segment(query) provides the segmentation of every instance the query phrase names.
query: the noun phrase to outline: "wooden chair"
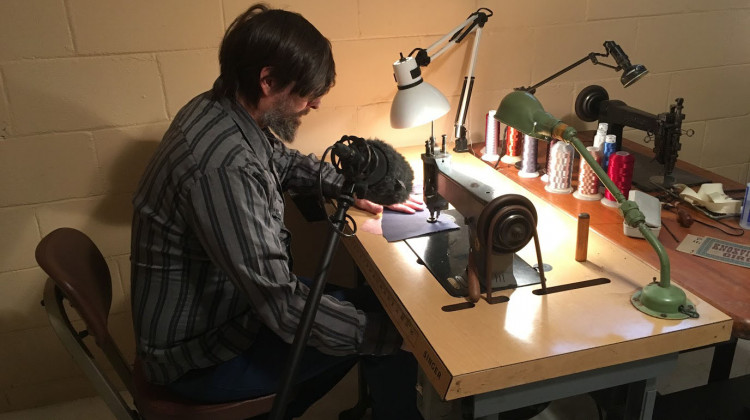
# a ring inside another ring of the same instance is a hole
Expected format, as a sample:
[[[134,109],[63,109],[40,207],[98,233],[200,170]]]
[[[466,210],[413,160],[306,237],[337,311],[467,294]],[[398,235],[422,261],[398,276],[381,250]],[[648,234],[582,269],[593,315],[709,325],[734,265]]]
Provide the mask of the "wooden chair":
[[[40,266],[49,276],[45,289],[43,302],[53,329],[118,420],[140,419],[153,420],[228,420],[245,419],[270,412],[275,394],[248,400],[218,404],[205,404],[188,401],[175,396],[163,387],[151,384],[146,381],[140,362],[136,359],[133,369],[129,366],[113,339],[108,328],[108,318],[112,297],[112,288],[110,272],[103,256],[94,243],[83,232],[70,228],[60,228],[45,236],[36,248],[36,259]],[[133,397],[135,409],[131,408],[123,399],[111,381],[105,376],[83,338],[90,334]],[[79,332],[72,326],[62,300],[67,299],[80,315],[86,325],[86,329]]]

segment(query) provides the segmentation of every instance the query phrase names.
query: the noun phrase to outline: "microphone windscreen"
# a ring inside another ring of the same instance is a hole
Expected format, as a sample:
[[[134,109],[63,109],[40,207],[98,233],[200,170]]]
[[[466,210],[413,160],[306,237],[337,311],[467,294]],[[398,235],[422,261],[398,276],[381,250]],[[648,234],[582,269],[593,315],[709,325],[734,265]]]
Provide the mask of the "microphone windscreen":
[[[367,143],[371,150],[378,157],[377,172],[382,172],[382,176],[379,176],[370,183],[366,192],[364,198],[378,204],[387,205],[401,203],[407,200],[412,190],[414,175],[412,168],[403,156],[390,145],[378,139],[368,139]]]

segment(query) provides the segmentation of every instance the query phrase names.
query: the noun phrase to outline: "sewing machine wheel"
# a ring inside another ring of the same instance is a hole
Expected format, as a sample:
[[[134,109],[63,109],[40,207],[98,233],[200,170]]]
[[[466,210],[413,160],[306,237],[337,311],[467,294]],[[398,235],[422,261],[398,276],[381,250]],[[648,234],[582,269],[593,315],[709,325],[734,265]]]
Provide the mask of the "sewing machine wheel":
[[[590,85],[582,90],[578,95],[575,102],[575,111],[577,116],[582,120],[588,122],[592,122],[597,120],[599,116],[599,107],[602,101],[610,100],[607,92],[603,87],[596,85]]]
[[[486,205],[479,217],[477,224],[477,232],[489,232],[491,227],[494,223],[493,237],[491,238],[493,250],[499,253],[511,253],[519,251],[533,238],[537,221],[537,214],[534,206],[526,197],[515,194],[508,194],[496,198]],[[479,234],[481,246],[486,246],[486,234]]]

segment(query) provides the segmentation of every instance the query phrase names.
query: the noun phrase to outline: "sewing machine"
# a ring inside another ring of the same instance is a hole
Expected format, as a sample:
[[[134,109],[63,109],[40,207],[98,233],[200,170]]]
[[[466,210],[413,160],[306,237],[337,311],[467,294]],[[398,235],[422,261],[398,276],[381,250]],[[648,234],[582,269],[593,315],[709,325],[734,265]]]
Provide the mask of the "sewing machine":
[[[682,112],[684,99],[678,97],[667,112],[656,115],[629,106],[619,100],[610,100],[607,92],[602,86],[592,85],[583,89],[579,94],[575,103],[576,114],[581,120],[589,122],[596,121],[608,123],[608,133],[616,136],[616,150],[622,150],[622,136],[624,126],[644,131],[653,136],[654,145],[653,150],[654,154],[653,158],[634,153],[636,160],[634,171],[633,182],[640,190],[651,191],[656,186],[669,187],[676,183],[691,185],[701,184],[710,181],[696,175],[674,168],[681,148],[680,139],[682,132],[682,122],[686,116]],[[694,130],[687,130],[686,134],[691,137]]]
[[[436,150],[434,142],[431,138],[426,142],[425,153],[421,154],[424,171],[424,200],[430,215],[428,222],[435,222],[443,212],[455,217],[458,224],[462,226],[460,230],[426,237],[413,238],[406,241],[449,293],[454,296],[467,296],[470,302],[478,301],[481,290],[485,292],[489,303],[499,303],[503,298],[492,298],[493,291],[543,282],[537,271],[515,253],[527,245],[531,239],[536,237],[537,214],[533,205],[526,197],[516,194],[505,194],[450,166],[450,155],[445,151],[445,141],[441,149]],[[537,242],[538,265],[543,265]],[[450,202],[456,209],[446,211]]]

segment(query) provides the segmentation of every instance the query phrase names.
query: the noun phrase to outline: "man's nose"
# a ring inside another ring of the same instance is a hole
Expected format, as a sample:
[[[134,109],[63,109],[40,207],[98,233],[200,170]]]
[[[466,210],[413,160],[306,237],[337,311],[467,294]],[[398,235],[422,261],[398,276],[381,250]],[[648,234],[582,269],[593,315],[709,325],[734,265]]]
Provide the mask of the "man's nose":
[[[318,109],[321,103],[321,98],[316,98],[313,100],[308,102],[308,107],[314,109]]]

